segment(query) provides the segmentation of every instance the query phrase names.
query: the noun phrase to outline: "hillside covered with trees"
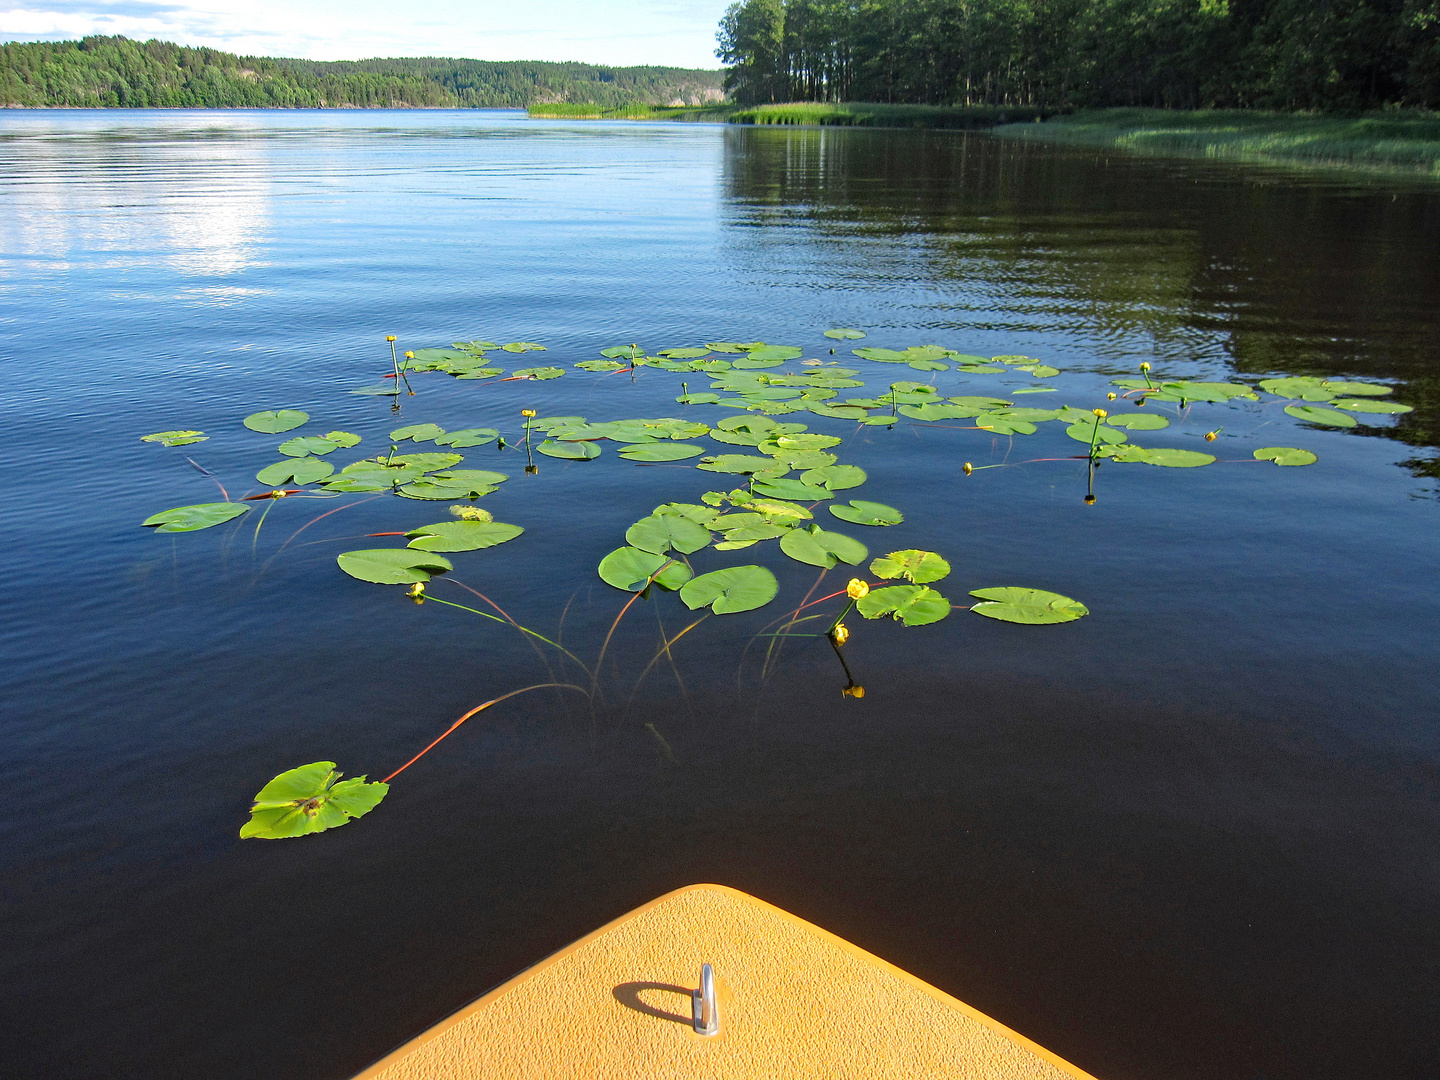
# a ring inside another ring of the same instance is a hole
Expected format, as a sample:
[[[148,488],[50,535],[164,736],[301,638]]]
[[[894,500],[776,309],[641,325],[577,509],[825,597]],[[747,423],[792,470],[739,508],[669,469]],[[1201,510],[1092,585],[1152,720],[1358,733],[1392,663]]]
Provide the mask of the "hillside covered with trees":
[[[726,84],[740,105],[795,101],[852,101],[955,105],[1024,105],[1050,109],[1137,106],[1337,111],[1400,105],[1440,108],[1440,0],[737,0],[721,20],[719,54],[730,67]]]
[[[89,37],[76,41],[4,44],[0,49],[0,105],[43,107],[184,107],[211,108],[422,107],[443,108],[523,107],[540,102],[590,102],[614,106],[634,104],[701,104],[721,97],[722,72],[660,67],[611,68],[576,63],[502,62],[437,58],[406,58],[337,62],[242,57],[208,48],[191,48],[160,41],[137,42],[123,37]]]

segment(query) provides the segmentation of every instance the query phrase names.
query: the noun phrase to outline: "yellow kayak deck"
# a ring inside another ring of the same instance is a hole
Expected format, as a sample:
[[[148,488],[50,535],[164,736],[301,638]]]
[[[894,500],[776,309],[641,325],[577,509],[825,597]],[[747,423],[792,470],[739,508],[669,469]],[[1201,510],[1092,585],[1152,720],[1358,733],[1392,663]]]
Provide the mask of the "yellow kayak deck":
[[[962,1078],[978,1080],[1095,1080],[1081,1070],[955,998],[825,930],[737,890],[715,885],[697,885],[671,892],[619,918],[493,990],[360,1073],[356,1080],[560,1080],[573,1077],[624,1080],[800,1080],[804,1078]],[[719,1015],[718,1035],[698,1035],[692,1019],[692,995],[703,963],[713,964]]]

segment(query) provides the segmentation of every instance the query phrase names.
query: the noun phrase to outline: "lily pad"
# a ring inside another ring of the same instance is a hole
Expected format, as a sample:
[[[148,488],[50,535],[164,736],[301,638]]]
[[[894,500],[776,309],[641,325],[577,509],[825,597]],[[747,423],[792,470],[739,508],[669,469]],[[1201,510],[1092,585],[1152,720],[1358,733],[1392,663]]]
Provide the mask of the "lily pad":
[[[673,548],[685,554],[693,553],[707,546],[712,541],[709,529],[688,518],[674,515],[651,515],[630,526],[625,535],[627,543],[633,547],[656,554],[662,554]]]
[[[171,509],[152,515],[142,522],[142,526],[154,527],[156,532],[167,533],[197,531],[221,524],[247,512],[251,507],[241,503],[223,502],[184,506]]]
[[[951,602],[929,586],[912,584],[873,589],[856,603],[857,610],[865,619],[877,619],[889,615],[909,626],[925,625],[942,620],[951,613]]]
[[[991,412],[982,414],[974,419],[977,427],[1000,435],[1029,434],[1035,433],[1037,429],[1034,423],[1025,420],[1017,419]]]
[[[337,564],[348,575],[363,581],[385,584],[406,584],[429,581],[432,575],[453,569],[452,564],[441,556],[410,548],[397,548],[350,551],[337,556]]]
[[[178,430],[151,434],[141,437],[139,441],[156,442],[168,447],[187,445],[204,441],[210,438],[201,431],[189,430]]]
[[[1160,414],[1135,412],[1137,413],[1112,414],[1105,419],[1104,423],[1133,431],[1138,430],[1159,430],[1169,426],[1169,420]]]
[[[700,504],[695,504],[672,502],[655,508],[653,515],[667,515],[684,517],[698,524],[708,527],[721,513],[720,509]]]
[[[796,480],[783,478],[762,480],[757,478],[752,488],[756,494],[781,499],[799,501],[816,501],[832,499],[833,495],[830,489],[801,482]]]
[[[1261,380],[1259,387],[1280,397],[1310,401],[1328,401],[1337,396],[1337,392],[1325,387],[1322,380],[1311,377],[1287,377],[1283,378]]]
[[[462,448],[483,445],[494,442],[499,438],[499,430],[488,428],[474,428],[448,432],[438,436],[434,440],[437,445],[446,445],[456,448]]]
[[[799,359],[803,354],[803,350],[798,347],[767,345],[748,352],[747,356],[749,360],[780,361]]]
[[[1374,384],[1355,382],[1333,381],[1325,381],[1323,385],[1325,389],[1339,395],[1364,396],[1382,396],[1390,394],[1394,391],[1392,387]]]
[[[946,419],[957,419],[975,417],[981,410],[944,402],[917,405],[907,404],[898,407],[898,413],[913,419],[929,422]]]
[[[555,458],[575,460],[586,460],[598,457],[602,452],[600,447],[591,442],[563,442],[547,439],[536,447],[537,452]]]
[[[822,486],[833,491],[854,488],[862,485],[867,481],[868,477],[864,470],[857,466],[835,464],[803,471],[798,479],[804,484],[815,486]]]
[[[670,348],[659,350],[657,355],[672,359],[680,360],[700,358],[709,355],[710,350],[706,348],[684,347],[680,348]]]
[[[823,530],[816,524],[807,529],[801,528],[790,529],[780,540],[781,551],[798,561],[831,569],[839,560],[856,566],[868,556],[868,549],[858,541],[839,533]]]
[[[937,553],[914,549],[908,549],[890,553],[871,562],[870,572],[879,578],[891,580],[902,578],[918,584],[939,581],[951,572],[950,564]]]
[[[626,446],[617,453],[626,460],[644,462],[673,462],[699,456],[705,452],[702,447],[681,443],[657,443]]]
[[[908,363],[912,358],[903,351],[871,347],[864,347],[852,350],[853,354],[864,359],[880,362],[897,363]]]
[[[1071,438],[1088,445],[1094,440],[1096,444],[1116,445],[1128,441],[1125,433],[1110,427],[1102,422],[1097,429],[1093,419],[1076,422],[1066,428],[1066,434]]]
[[[251,430],[264,433],[281,433],[300,427],[309,420],[309,414],[296,410],[280,410],[255,413],[245,418],[242,424]]]
[[[515,353],[521,353],[531,351],[546,351],[546,348],[541,344],[530,342],[511,342],[500,346],[505,351]]]
[[[598,567],[599,576],[610,585],[629,592],[640,592],[652,582],[668,590],[677,589],[691,579],[693,572],[686,564],[664,555],[655,554],[632,547],[622,547],[603,558]]]
[[[472,482],[448,481],[426,478],[402,485],[395,488],[396,494],[409,499],[436,501],[452,501],[477,498],[495,491],[494,485],[481,484]]]
[[[515,370],[512,374],[512,378],[546,381],[558,378],[565,374],[564,369],[556,367],[538,367]]]
[[[730,454],[702,458],[697,468],[704,471],[745,475],[750,474],[778,477],[790,471],[789,466],[769,456]]]
[[[1016,587],[1000,587],[972,590],[970,594],[983,600],[970,609],[989,618],[1016,623],[1033,625],[1062,623],[1076,620],[1089,613],[1088,608],[1076,600],[1056,593],[1036,589]]]
[[[346,448],[354,447],[362,441],[360,435],[338,430],[325,433],[322,437],[339,447]]]
[[[903,514],[895,508],[875,502],[853,500],[847,505],[833,505],[828,508],[831,514],[843,520],[870,526],[886,526],[900,524],[904,519]]]
[[[255,476],[258,481],[272,487],[279,487],[291,482],[302,485],[325,479],[335,472],[334,466],[327,462],[311,457],[306,457],[273,464],[259,471]]]
[[[368,782],[365,776],[343,781],[333,762],[324,761],[310,764],[282,773],[266,784],[256,796],[250,819],[240,830],[240,837],[270,839],[289,838],[322,832],[345,824],[366,814],[382,801],[390,789],[386,783]]]
[[[1013,404],[1009,400],[985,396],[959,396],[946,399],[953,404],[977,409],[983,411],[992,411],[1004,408]]]
[[[403,441],[408,439],[417,442],[432,441],[445,434],[445,430],[434,423],[422,423],[399,428],[389,433],[389,440],[396,442]]]
[[[1376,414],[1404,414],[1414,411],[1411,406],[1394,402],[1359,399],[1341,399],[1329,403],[1335,408],[1353,412]]]
[[[1152,449],[1130,445],[1113,448],[1112,452],[1102,455],[1122,463],[1142,463],[1161,467],[1184,468],[1201,467],[1212,463],[1217,459],[1212,455],[1196,451],[1167,448]]]
[[[614,360],[590,360],[576,363],[575,367],[582,370],[610,372],[624,369],[627,365]]]
[[[1301,406],[1291,405],[1284,408],[1285,413],[1303,421],[1334,427],[1357,427],[1357,421],[1346,413],[1319,405],[1305,405]]]
[[[691,579],[680,589],[680,598],[691,610],[708,606],[716,614],[735,613],[759,608],[770,602],[778,592],[778,583],[773,573],[764,567],[755,564],[721,569]]]
[[[477,550],[492,547],[517,537],[525,531],[522,527],[492,521],[488,522],[463,520],[436,523],[410,531],[406,535],[413,538],[408,546],[413,549],[448,552]]]
[[[840,328],[828,330],[824,332],[824,336],[837,340],[853,340],[862,339],[867,336],[865,332],[856,329]]]
[[[1267,447],[1255,450],[1252,455],[1259,460],[1270,460],[1280,466],[1301,466],[1315,463],[1319,458],[1312,452],[1302,449],[1287,447]]]
[[[339,447],[339,443],[320,437],[311,436],[294,438],[284,442],[277,448],[279,452],[287,456],[299,458],[311,455],[321,456],[332,452]]]

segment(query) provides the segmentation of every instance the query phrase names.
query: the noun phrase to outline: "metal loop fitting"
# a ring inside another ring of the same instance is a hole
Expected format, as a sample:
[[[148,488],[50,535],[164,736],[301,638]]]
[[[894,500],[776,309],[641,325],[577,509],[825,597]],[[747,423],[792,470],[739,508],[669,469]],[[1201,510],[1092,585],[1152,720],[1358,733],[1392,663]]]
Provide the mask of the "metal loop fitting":
[[[704,963],[701,969],[700,987],[692,993],[693,1026],[696,1033],[703,1036],[713,1036],[719,1032],[718,1003],[717,999],[712,964]]]

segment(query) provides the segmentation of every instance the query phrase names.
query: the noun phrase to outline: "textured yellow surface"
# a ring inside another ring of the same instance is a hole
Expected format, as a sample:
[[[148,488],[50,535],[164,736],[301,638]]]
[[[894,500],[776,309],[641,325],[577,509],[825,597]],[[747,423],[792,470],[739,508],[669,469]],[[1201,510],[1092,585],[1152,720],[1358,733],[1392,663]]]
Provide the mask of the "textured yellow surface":
[[[615,921],[491,992],[389,1055],[355,1080],[558,1080],[571,1077],[661,1080],[787,1080],[805,1078],[962,1078],[973,1080],[1094,1080],[1083,1072],[946,994],[832,934],[734,889],[700,884],[671,893]],[[714,965],[720,1001],[720,1034],[706,1038],[692,1032],[690,993],[706,960]]]

